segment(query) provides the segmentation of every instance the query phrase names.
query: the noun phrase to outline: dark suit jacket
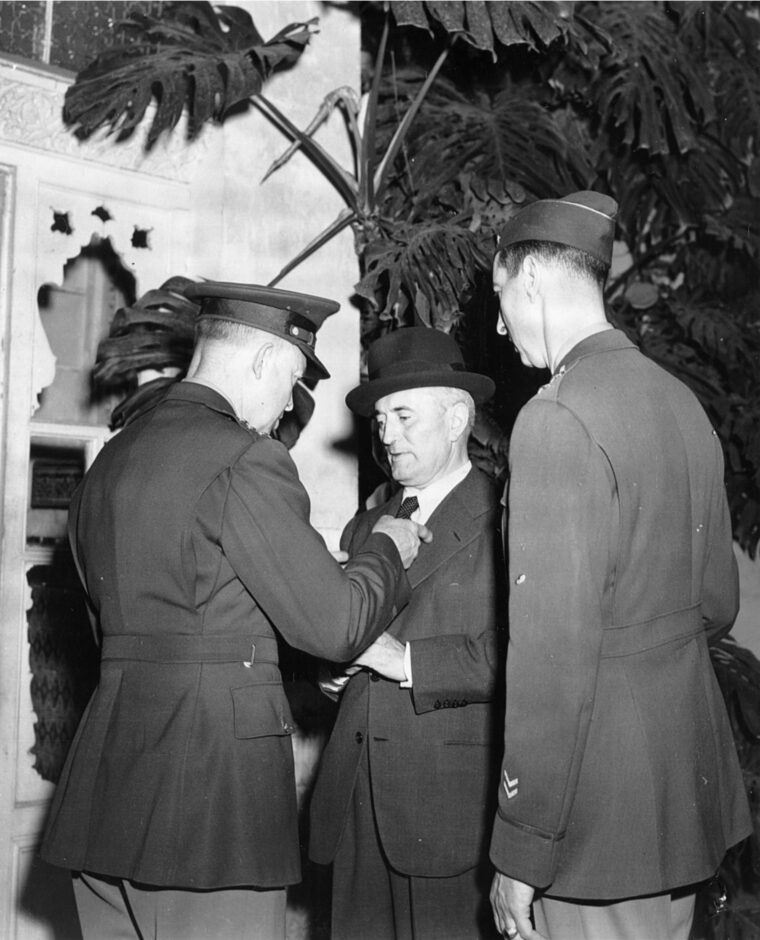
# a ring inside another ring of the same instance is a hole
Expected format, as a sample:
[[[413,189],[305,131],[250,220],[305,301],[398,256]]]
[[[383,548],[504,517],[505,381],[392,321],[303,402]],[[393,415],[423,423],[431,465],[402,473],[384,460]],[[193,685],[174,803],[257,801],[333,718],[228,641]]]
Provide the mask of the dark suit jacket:
[[[277,663],[276,629],[295,648],[340,660],[353,657],[386,627],[410,592],[396,548],[385,535],[371,535],[343,572],[309,522],[309,501],[285,446],[246,429],[218,393],[197,384],[177,383],[160,403],[127,425],[101,452],[74,498],[70,515],[71,543],[103,635],[101,680],[81,723],[57,789],[42,850],[43,857],[57,865],[159,885],[199,888],[239,885],[282,886],[300,878],[291,716]]]
[[[437,508],[426,525],[433,531],[433,542],[423,545],[408,574],[413,590],[411,601],[388,628],[400,641],[411,643],[413,689],[363,671],[354,676],[343,691],[337,720],[321,762],[311,806],[311,858],[322,863],[332,862],[350,810],[353,788],[363,748],[369,748],[370,777],[379,836],[391,866],[403,873],[421,876],[448,876],[463,872],[487,857],[487,835],[493,813],[498,765],[501,702],[499,632],[503,627],[504,607],[497,602],[503,573],[498,546],[498,503],[490,480],[474,468]],[[399,492],[385,505],[358,516],[347,528],[342,542],[352,552],[363,545],[376,518],[383,513],[395,514],[401,499]]]
[[[589,336],[572,350],[552,380],[519,414],[510,443],[509,524],[510,642],[508,654],[505,753],[491,856],[499,870],[557,896],[603,900],[662,892],[711,876],[727,848],[750,833],[747,802],[730,726],[708,654],[707,633],[727,632],[737,612],[738,587],[719,440],[691,391],[644,356],[617,330]]]

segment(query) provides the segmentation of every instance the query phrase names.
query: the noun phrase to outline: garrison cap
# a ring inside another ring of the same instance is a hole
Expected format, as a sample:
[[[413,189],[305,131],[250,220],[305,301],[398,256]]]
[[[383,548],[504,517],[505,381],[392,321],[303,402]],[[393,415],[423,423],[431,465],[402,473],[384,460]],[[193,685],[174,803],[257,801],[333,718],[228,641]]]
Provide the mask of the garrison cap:
[[[259,285],[209,281],[194,285],[187,293],[201,303],[199,319],[210,318],[239,323],[277,335],[297,346],[308,359],[308,373],[315,378],[329,378],[329,372],[315,354],[316,333],[326,318],[339,310],[341,304],[331,299]]]
[[[351,390],[346,397],[347,406],[357,414],[367,417],[372,415],[377,401],[392,392],[421,387],[451,387],[464,389],[470,393],[477,404],[485,401],[493,395],[495,388],[494,382],[487,376],[467,371],[460,348],[450,335],[431,327],[408,327],[396,330],[380,338],[370,345],[368,352],[368,381]]]
[[[558,199],[544,199],[530,204],[521,210],[506,223],[499,236],[498,248],[502,249],[512,244],[527,241],[543,241],[554,242],[584,251],[601,261],[609,267],[611,263],[617,204],[611,197],[592,191],[580,191]]]

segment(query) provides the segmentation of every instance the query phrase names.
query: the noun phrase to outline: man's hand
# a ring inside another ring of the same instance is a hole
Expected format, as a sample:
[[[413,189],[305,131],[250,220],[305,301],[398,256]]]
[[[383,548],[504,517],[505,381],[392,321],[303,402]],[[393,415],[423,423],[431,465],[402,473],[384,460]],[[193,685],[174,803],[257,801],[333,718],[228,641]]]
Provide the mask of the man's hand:
[[[323,693],[334,701],[338,701],[340,696],[346,685],[354,674],[360,671],[359,666],[349,666],[341,673],[333,674],[331,669],[327,664],[323,663],[319,665],[318,680],[318,686]]]
[[[531,906],[534,894],[534,887],[511,878],[497,871],[493,879],[490,896],[496,926],[500,933],[509,940],[541,940],[542,936],[533,928],[531,920]]]
[[[402,682],[407,679],[404,668],[405,645],[385,631],[358,657],[353,661],[352,665],[367,667],[389,679]]]
[[[382,515],[373,526],[372,532],[378,532],[388,535],[395,543],[405,569],[409,567],[415,559],[419,550],[420,542],[431,542],[433,535],[426,526],[404,519],[400,519],[387,515]]]

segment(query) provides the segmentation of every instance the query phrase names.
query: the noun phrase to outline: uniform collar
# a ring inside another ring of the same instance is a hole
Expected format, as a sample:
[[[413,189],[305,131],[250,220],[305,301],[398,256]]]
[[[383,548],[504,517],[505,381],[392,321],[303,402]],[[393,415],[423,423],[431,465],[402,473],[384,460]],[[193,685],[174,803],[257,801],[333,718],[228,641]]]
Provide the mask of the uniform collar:
[[[612,324],[596,322],[588,326],[584,327],[577,331],[567,340],[560,346],[554,359],[554,364],[552,370],[553,375],[557,372],[564,360],[581,342],[587,338],[613,329]]]
[[[564,371],[581,358],[595,353],[626,349],[637,349],[624,332],[618,329],[612,328],[595,332],[583,338],[565,353],[554,369],[554,376]]]
[[[182,380],[174,384],[167,393],[164,400],[173,399],[202,405],[231,418],[248,430],[257,433],[238,417],[232,404],[222,392],[208,385],[190,380]]]

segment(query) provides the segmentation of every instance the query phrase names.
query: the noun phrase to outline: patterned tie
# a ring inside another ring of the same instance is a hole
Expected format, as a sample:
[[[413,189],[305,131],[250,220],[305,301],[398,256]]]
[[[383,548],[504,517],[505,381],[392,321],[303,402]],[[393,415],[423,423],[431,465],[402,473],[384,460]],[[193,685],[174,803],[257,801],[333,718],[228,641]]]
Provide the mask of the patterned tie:
[[[418,509],[419,505],[418,498],[415,496],[410,496],[405,498],[404,498],[396,514],[396,518],[406,519],[410,519],[413,513]]]

